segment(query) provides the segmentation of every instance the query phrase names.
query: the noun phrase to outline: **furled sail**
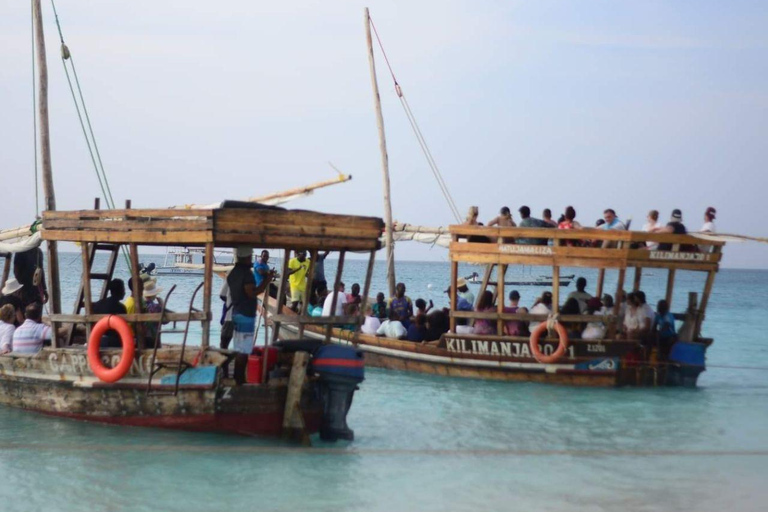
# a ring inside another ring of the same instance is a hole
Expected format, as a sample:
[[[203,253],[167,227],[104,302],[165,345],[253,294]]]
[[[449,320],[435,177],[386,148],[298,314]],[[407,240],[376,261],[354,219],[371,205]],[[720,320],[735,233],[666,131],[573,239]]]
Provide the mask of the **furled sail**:
[[[395,241],[414,241],[431,245],[437,245],[446,248],[450,247],[451,237],[448,228],[440,227],[431,227],[421,226],[397,222],[395,222],[393,229],[393,236]]]

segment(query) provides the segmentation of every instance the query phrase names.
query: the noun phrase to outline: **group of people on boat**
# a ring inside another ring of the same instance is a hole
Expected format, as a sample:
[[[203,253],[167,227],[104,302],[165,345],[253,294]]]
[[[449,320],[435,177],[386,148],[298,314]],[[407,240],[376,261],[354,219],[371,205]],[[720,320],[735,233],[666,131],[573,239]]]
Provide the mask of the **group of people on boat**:
[[[50,343],[52,334],[50,327],[42,322],[43,307],[48,301],[48,294],[43,267],[43,253],[38,247],[27,251],[16,253],[13,259],[13,277],[9,277],[0,291],[0,355],[12,352],[22,354],[33,354],[39,351],[46,343]]]
[[[557,221],[553,219],[551,210],[547,207],[543,210],[541,219],[532,217],[530,208],[526,205],[519,207],[520,221],[516,224],[509,207],[505,206],[500,209],[499,215],[489,221],[486,226],[569,229],[581,229],[585,228],[576,218],[576,209],[572,206],[567,206]],[[688,230],[683,222],[683,216],[680,209],[673,209],[670,215],[669,221],[665,224],[659,223],[659,210],[651,210],[647,216],[647,221],[643,228],[644,232],[659,233],[687,234]],[[608,208],[603,211],[603,216],[595,222],[595,228],[606,230],[628,230],[632,221],[624,222],[619,219],[614,209]],[[716,233],[714,221],[716,217],[716,208],[708,207],[704,214],[704,223],[698,232],[711,233]],[[478,206],[471,207],[463,224],[471,226],[484,226],[478,221],[479,213]],[[536,245],[545,245],[549,242],[544,239],[522,237],[506,241],[510,243]],[[668,250],[672,248],[671,244],[662,244],[647,242],[646,248],[654,250]],[[592,245],[597,242],[586,240],[571,240],[569,245]],[[469,242],[481,242],[488,241],[481,236],[472,236]]]

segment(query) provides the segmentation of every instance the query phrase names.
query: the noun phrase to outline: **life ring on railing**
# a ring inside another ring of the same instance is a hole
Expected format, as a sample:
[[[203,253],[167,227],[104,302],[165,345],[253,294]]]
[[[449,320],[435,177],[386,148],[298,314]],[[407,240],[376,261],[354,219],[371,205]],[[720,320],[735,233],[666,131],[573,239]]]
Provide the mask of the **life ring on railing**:
[[[536,360],[541,363],[547,364],[556,363],[566,352],[569,342],[566,329],[557,321],[554,321],[554,328],[558,335],[559,339],[559,343],[557,348],[552,354],[548,355],[543,354],[539,346],[539,340],[542,334],[548,330],[548,322],[542,322],[535,328],[530,337],[530,350]]]
[[[133,362],[135,354],[135,347],[133,331],[125,320],[118,316],[111,315],[100,319],[92,329],[88,344],[87,355],[89,366],[95,375],[101,380],[108,383],[114,383],[123,378],[129,371]],[[120,336],[122,347],[122,355],[119,363],[113,368],[105,367],[100,358],[100,352],[101,337],[109,330],[115,330]]]

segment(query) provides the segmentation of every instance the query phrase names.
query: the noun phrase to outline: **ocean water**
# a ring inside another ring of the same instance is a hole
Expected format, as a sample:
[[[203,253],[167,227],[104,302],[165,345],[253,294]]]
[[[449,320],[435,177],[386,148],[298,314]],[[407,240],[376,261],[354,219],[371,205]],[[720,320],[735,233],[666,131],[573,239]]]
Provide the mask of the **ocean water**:
[[[0,509],[4,511],[123,511],[302,510],[339,511],[443,510],[648,511],[762,511],[768,509],[768,345],[768,271],[721,270],[716,281],[703,331],[716,340],[708,353],[708,370],[700,377],[698,389],[580,389],[537,384],[499,383],[445,378],[371,369],[356,396],[348,421],[356,433],[356,441],[303,448],[277,441],[89,424],[0,407]],[[449,266],[445,263],[399,262],[397,266],[398,279],[406,283],[411,298],[423,297],[445,306]],[[62,256],[65,311],[73,301],[79,277],[79,256]],[[161,277],[160,286],[179,285],[170,306],[181,311],[199,279],[191,277]],[[687,292],[704,288],[701,276],[683,274],[677,282],[673,310],[679,310],[687,303]],[[652,304],[662,296],[667,276],[652,270],[641,282]],[[348,284],[361,281],[366,264],[360,261],[347,261],[343,280]],[[382,265],[378,264],[372,292],[386,289]],[[542,289],[521,287],[522,303],[528,305]],[[563,274],[585,275],[593,286],[595,273],[564,269]],[[537,276],[546,269],[526,268],[514,275]],[[606,292],[615,288],[615,275],[606,278]],[[330,279],[336,263],[328,259],[327,274]],[[482,268],[462,267],[462,276]],[[117,275],[128,276],[121,265]]]

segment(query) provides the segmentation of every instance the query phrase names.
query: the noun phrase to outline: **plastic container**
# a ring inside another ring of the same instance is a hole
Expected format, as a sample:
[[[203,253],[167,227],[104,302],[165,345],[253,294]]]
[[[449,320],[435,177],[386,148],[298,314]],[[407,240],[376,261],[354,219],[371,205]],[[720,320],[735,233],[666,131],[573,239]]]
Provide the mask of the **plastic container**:
[[[264,382],[262,373],[264,368],[264,347],[254,347],[254,348],[250,356],[249,354],[246,375],[246,382],[256,384]],[[270,372],[275,366],[277,361],[278,349],[275,347],[267,347],[267,372]]]

